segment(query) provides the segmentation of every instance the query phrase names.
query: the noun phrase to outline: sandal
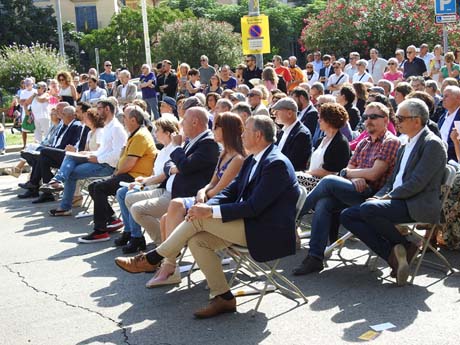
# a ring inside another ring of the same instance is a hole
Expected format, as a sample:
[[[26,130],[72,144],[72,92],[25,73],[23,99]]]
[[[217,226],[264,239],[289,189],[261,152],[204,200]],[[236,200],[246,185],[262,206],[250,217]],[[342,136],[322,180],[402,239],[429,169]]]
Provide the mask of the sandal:
[[[52,209],[48,211],[49,215],[54,217],[63,216],[70,216],[72,215],[72,211],[70,210],[66,210]]]
[[[81,207],[83,203],[83,196],[81,195],[77,195],[79,196],[74,196],[72,202],[72,207]]]
[[[181,280],[181,276],[180,271],[178,266],[169,264],[164,262],[154,276],[146,284],[146,288],[153,288],[158,286],[171,285],[180,284]]]
[[[5,171],[8,175],[15,176],[13,177],[19,178],[19,177],[22,173],[22,168],[14,167],[10,168],[6,168]]]
[[[49,183],[45,184],[40,187],[40,191],[44,192],[45,193],[53,193],[60,192],[64,190],[64,184],[61,182],[55,180],[51,180]]]

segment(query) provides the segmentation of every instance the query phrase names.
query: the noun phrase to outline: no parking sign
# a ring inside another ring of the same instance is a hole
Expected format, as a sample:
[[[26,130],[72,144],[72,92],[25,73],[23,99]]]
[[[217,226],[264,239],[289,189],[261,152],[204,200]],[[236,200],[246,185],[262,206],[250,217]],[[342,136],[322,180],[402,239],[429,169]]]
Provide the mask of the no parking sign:
[[[270,46],[269,27],[268,16],[264,15],[257,16],[245,16],[241,18],[242,41],[243,55],[252,54],[257,54],[270,53]]]

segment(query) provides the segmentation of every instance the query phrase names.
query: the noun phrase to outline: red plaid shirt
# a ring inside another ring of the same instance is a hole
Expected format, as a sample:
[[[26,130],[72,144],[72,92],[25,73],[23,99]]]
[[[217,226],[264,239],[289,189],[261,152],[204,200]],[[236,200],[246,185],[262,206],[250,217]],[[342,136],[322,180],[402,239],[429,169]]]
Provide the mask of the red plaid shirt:
[[[357,168],[361,169],[372,168],[376,160],[381,160],[389,164],[387,171],[381,176],[381,178],[375,181],[367,181],[369,185],[374,191],[378,191],[385,183],[387,179],[392,173],[395,164],[397,152],[400,146],[400,142],[399,139],[387,130],[383,135],[379,137],[373,142],[370,136],[362,140],[358,145],[349,163]]]

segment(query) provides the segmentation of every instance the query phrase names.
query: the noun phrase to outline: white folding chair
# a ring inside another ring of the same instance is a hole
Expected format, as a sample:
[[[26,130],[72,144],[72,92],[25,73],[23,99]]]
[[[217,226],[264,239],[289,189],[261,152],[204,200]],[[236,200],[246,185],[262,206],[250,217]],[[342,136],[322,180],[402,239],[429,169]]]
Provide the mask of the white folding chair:
[[[237,245],[232,245],[227,250],[228,254],[235,261],[236,265],[233,275],[229,283],[230,287],[233,285],[233,281],[236,279],[242,284],[261,291],[255,308],[252,313],[252,316],[255,316],[261,302],[267,291],[270,282],[277,289],[285,296],[293,299],[302,298],[306,304],[308,302],[307,298],[297,286],[287,278],[282,275],[277,269],[281,259],[277,259],[272,262],[268,262],[260,263],[251,258],[248,248]],[[264,286],[262,290],[256,288],[250,283],[245,282],[237,278],[237,275],[242,268],[244,268],[257,277],[260,275],[265,277],[266,279]],[[296,206],[296,225],[301,210],[307,195],[307,191],[303,186],[299,186],[300,194]]]
[[[413,265],[417,261],[416,267],[412,274],[410,282],[412,284],[416,276],[423,261],[437,268],[447,268],[447,274],[454,271],[448,260],[435,248],[431,245],[430,240],[435,232],[436,229],[440,226],[442,231],[446,228],[448,224],[445,220],[447,211],[447,201],[456,176],[457,170],[451,165],[447,165],[445,171],[443,181],[441,188],[441,220],[440,224],[429,224],[413,223],[397,224],[400,226],[404,226],[408,228],[410,234],[411,234],[418,240],[422,241],[423,245],[418,257],[408,264]],[[428,248],[441,260],[443,264],[436,263],[425,259],[425,255]],[[419,233],[421,227],[425,233],[424,235]]]

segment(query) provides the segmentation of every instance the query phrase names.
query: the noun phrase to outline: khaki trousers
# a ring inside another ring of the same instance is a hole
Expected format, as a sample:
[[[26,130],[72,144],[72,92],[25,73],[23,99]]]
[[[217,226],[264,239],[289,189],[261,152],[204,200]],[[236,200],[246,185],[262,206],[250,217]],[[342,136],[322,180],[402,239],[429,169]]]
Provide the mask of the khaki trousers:
[[[150,237],[157,245],[161,243],[160,220],[162,216],[166,213],[171,199],[171,193],[162,188],[156,188],[156,189],[134,193],[126,194],[125,203],[135,221],[144,228]]]
[[[220,250],[228,247],[232,244],[237,244],[242,246],[246,246],[246,240],[244,222],[242,219],[224,223],[219,219],[206,218],[189,222],[184,221],[176,227],[170,236],[157,248],[157,252],[164,257],[174,261],[176,256],[182,249],[187,244],[201,270],[205,276],[210,290],[210,294],[211,298],[229,291],[229,287],[221,266],[221,258],[216,254],[216,250]]]

